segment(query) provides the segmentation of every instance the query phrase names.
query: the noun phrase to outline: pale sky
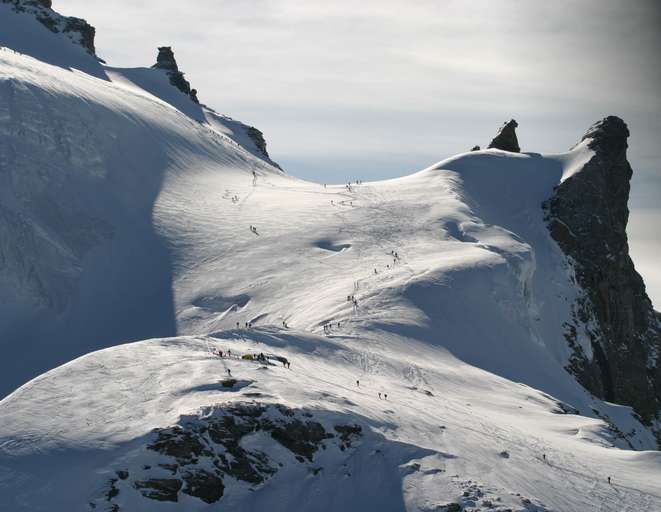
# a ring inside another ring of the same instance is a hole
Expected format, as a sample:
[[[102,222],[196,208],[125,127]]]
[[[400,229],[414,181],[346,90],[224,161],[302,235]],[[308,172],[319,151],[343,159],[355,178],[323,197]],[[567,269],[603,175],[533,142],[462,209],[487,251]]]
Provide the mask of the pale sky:
[[[353,178],[374,179],[405,175],[478,144],[485,146],[504,120],[514,117],[519,123],[519,139],[523,151],[562,152],[574,144],[592,123],[609,114],[619,115],[628,123],[631,131],[629,159],[634,169],[629,232],[634,261],[657,308],[661,308],[661,140],[661,2],[653,0],[475,0],[357,1],[249,0],[144,1],[124,0],[54,0],[55,11],[84,18],[97,28],[97,54],[114,66],[131,67],[151,66],[155,61],[157,46],[172,46],[179,64],[204,104],[263,130],[271,156],[290,174],[320,182],[337,183]]]

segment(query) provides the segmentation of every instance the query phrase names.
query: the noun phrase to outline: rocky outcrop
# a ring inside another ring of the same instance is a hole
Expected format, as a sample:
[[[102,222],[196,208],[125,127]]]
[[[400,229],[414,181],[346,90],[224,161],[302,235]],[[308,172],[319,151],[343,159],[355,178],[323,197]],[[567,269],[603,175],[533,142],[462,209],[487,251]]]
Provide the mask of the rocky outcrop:
[[[509,121],[504,123],[497,133],[496,137],[492,140],[488,146],[488,149],[499,149],[505,151],[519,153],[520,149],[515,131],[519,124],[513,119]]]
[[[151,67],[158,69],[162,69],[167,73],[170,83],[182,92],[188,95],[194,103],[199,103],[196,89],[191,89],[190,83],[184,78],[184,73],[179,70],[174,54],[170,46],[158,47],[157,63]]]
[[[0,0],[0,3],[11,4],[15,12],[24,12],[33,14],[37,20],[52,32],[65,34],[70,40],[86,49],[90,54],[96,57],[94,41],[95,37],[95,28],[82,19],[74,17],[67,17],[59,14],[51,9],[52,5],[51,0]]]
[[[290,453],[294,464],[312,464],[318,451],[334,447],[341,453],[351,448],[363,436],[362,427],[354,424],[333,424],[331,430],[315,420],[311,412],[289,408],[280,404],[263,404],[252,402],[235,402],[207,408],[199,415],[183,418],[179,425],[154,430],[151,439],[142,450],[134,453],[141,460],[150,460],[149,466],[134,461],[132,467],[143,467],[139,471],[122,468],[115,470],[96,500],[89,503],[92,510],[107,509],[110,505],[116,512],[120,510],[115,498],[129,492],[137,492],[145,498],[158,501],[179,502],[181,492],[207,503],[214,503],[222,499],[230,482],[241,482],[253,489],[265,482],[283,467],[281,456],[273,457],[267,443],[260,442],[261,450],[255,447],[247,440],[252,436],[264,436]],[[310,473],[317,475],[323,468],[309,466]]]
[[[255,145],[260,152],[268,159],[270,159],[266,147],[266,142],[261,131],[256,128],[250,125],[246,130],[246,134],[248,135]]]
[[[626,155],[629,130],[621,119],[610,116],[593,125],[581,139],[594,153],[589,162],[579,171],[557,186],[553,196],[543,205],[551,235],[568,257],[582,294],[573,307],[574,317],[566,326],[566,338],[574,352],[567,368],[585,387],[600,398],[633,407],[644,424],[660,427],[661,413],[661,315],[654,311],[646,292],[644,283],[630,258],[626,230],[629,212],[627,207],[632,171]],[[578,331],[587,333],[590,347],[586,351],[577,340]]]
[[[157,63],[152,67],[159,69],[163,69],[167,71],[172,71],[177,72],[179,71],[174,54],[171,47],[158,47]]]

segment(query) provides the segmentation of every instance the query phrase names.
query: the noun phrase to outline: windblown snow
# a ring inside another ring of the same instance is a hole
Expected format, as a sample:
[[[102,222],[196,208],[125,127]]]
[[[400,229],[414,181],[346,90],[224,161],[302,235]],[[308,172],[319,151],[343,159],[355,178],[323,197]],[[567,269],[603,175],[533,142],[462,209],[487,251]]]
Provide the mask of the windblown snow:
[[[479,510],[582,511],[661,510],[661,455],[650,432],[626,408],[592,398],[564,369],[570,353],[562,330],[577,292],[567,260],[549,236],[540,205],[564,177],[579,171],[591,154],[585,143],[559,156],[489,150],[461,154],[400,179],[329,186],[298,180],[281,171],[255,147],[243,124],[198,105],[173,87],[161,70],[108,68],[90,58],[83,66],[61,64],[75,51],[74,65],[84,58],[67,39],[53,59],[0,48],[0,345],[3,354],[0,411],[0,509],[10,511],[73,510],[393,510]],[[222,469],[224,490],[214,506],[196,495],[182,459],[147,448],[164,428],[206,425],[233,404],[264,407],[264,423],[248,429],[233,450],[214,441],[193,463],[209,472],[242,453],[263,470],[261,481]],[[278,437],[272,427],[293,418],[319,423],[325,432],[309,457]],[[33,18],[11,15],[32,31]],[[169,481],[157,493],[144,482]],[[341,437],[346,426],[360,426],[359,433]],[[10,13],[0,4],[0,27]]]

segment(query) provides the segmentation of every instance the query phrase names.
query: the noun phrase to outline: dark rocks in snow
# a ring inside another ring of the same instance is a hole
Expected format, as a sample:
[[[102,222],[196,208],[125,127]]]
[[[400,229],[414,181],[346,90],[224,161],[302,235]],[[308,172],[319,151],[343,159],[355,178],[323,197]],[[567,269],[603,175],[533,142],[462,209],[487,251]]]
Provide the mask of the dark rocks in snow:
[[[33,14],[38,21],[52,32],[57,33],[63,33],[67,35],[71,41],[80,45],[87,50],[87,52],[96,57],[94,41],[95,37],[95,28],[87,23],[84,19],[63,16],[52,10],[52,0],[0,0],[0,3],[11,4],[15,12],[24,12]]]
[[[476,145],[472,147],[470,151],[472,152],[475,151],[480,151],[480,149],[481,149],[479,145]]]
[[[268,154],[266,146],[266,142],[261,131],[254,127],[251,126],[247,128],[246,133],[250,138],[253,142],[257,148],[266,158],[270,158]]]
[[[169,71],[179,71],[174,54],[171,47],[163,46],[164,47],[158,47],[157,63],[152,67],[159,69],[163,69]]]
[[[211,452],[203,441],[195,433],[178,426],[167,429],[162,429],[157,432],[157,440],[147,447],[149,449],[175,458],[181,462],[193,462],[203,455],[211,455]]]
[[[144,496],[154,500],[176,502],[178,501],[178,493],[182,486],[182,481],[174,478],[153,478],[148,480],[136,481],[133,486]]]
[[[155,452],[165,458],[154,466],[144,466],[143,470],[129,476],[128,471],[118,469],[109,489],[115,492],[112,497],[102,495],[102,501],[106,503],[119,493],[118,485],[131,486],[147,498],[162,501],[177,502],[179,491],[208,503],[214,503],[220,500],[226,492],[226,477],[252,485],[259,485],[278,471],[284,464],[271,460],[267,454],[257,448],[248,448],[243,442],[247,435],[265,434],[290,452],[299,463],[312,462],[315,454],[320,449],[326,449],[325,441],[338,437],[334,444],[343,451],[350,447],[355,440],[363,434],[360,425],[332,425],[337,435],[330,432],[307,411],[295,410],[280,404],[260,404],[252,402],[238,402],[210,408],[201,415],[183,418],[181,424],[169,428],[157,429],[152,433],[154,440],[145,447],[150,456]],[[312,471],[317,475],[322,468],[317,466]],[[164,469],[171,474],[164,478]]]
[[[488,149],[498,149],[510,152],[520,152],[520,149],[515,131],[519,124],[513,119],[509,121],[505,122],[498,132],[495,138],[488,144]]]
[[[554,414],[567,414],[576,415],[581,414],[579,410],[572,406],[560,401],[556,401],[556,408],[550,411]]]
[[[128,478],[129,474],[129,472],[125,470],[118,470],[117,469],[116,474],[120,480],[125,480]]]
[[[574,306],[574,318],[566,327],[565,336],[574,352],[568,368],[582,385],[600,398],[633,407],[648,426],[661,417],[661,315],[654,310],[645,290],[645,286],[630,257],[626,229],[629,213],[627,205],[632,171],[626,154],[629,129],[619,117],[609,116],[593,125],[582,138],[595,153],[582,169],[557,186],[553,196],[543,204],[551,235],[571,261],[577,282],[584,293]],[[578,325],[596,325],[587,331],[592,353],[587,355],[577,341]]]
[[[460,504],[456,503],[452,503],[445,505],[442,507],[445,512],[461,512],[462,508]]]
[[[314,454],[320,446],[323,440],[334,437],[333,435],[326,432],[322,425],[317,422],[309,421],[302,421],[298,419],[293,419],[287,423],[278,425],[270,429],[271,436],[282,445],[298,456],[311,461]]]
[[[197,90],[195,89],[191,89],[190,96],[191,100],[196,103],[199,103],[199,99],[197,97]]]
[[[184,78],[184,73],[179,70],[172,48],[168,46],[158,47],[157,62],[152,67],[156,69],[162,69],[167,73],[170,83],[182,92],[188,95],[194,103],[199,103],[196,89],[191,89],[190,83]]]
[[[186,485],[181,491],[191,496],[196,497],[207,503],[213,503],[219,500],[224,495],[224,484],[222,479],[218,476],[204,469],[187,470],[182,477]]]
[[[95,28],[89,24],[83,19],[72,17],[67,17],[62,32],[68,32],[77,34],[79,38],[79,42],[90,54],[95,55],[95,47],[94,43],[95,35]]]
[[[352,442],[359,438],[362,433],[362,427],[358,425],[336,425],[334,428],[337,433],[339,434],[341,443],[339,449],[344,450],[352,446]]]
[[[110,501],[119,494],[119,489],[116,487],[117,479],[114,479],[114,478],[109,481],[108,488],[105,494],[106,501]]]

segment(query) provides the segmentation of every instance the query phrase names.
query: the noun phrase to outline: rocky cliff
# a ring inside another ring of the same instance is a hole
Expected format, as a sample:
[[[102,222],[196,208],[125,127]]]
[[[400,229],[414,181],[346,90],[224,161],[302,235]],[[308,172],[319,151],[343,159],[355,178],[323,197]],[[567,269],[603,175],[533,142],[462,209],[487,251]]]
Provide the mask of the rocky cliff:
[[[582,294],[573,306],[573,320],[566,325],[566,337],[574,353],[567,368],[589,391],[606,400],[632,406],[645,424],[658,426],[661,415],[661,315],[654,311],[643,281],[630,258],[626,230],[629,212],[627,206],[632,170],[627,158],[629,130],[621,119],[611,116],[594,124],[581,139],[595,153],[582,170],[568,177],[556,188],[553,196],[543,204],[551,235],[568,257]],[[591,353],[586,353],[575,340],[580,329],[590,338]]]
[[[86,49],[88,53],[95,56],[95,47],[94,43],[95,33],[95,28],[82,19],[74,17],[67,17],[59,14],[51,9],[52,4],[51,0],[0,0],[0,3],[10,4],[15,12],[23,12],[33,14],[38,21],[51,31],[55,33],[63,33],[75,43],[79,44]]]

